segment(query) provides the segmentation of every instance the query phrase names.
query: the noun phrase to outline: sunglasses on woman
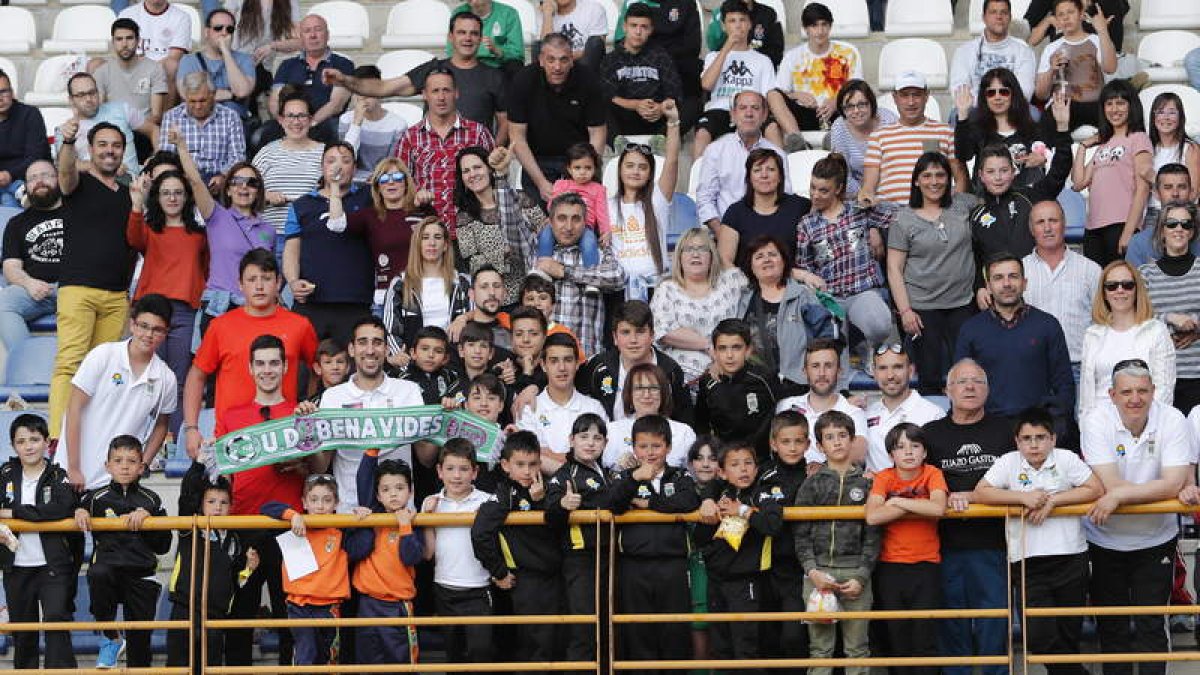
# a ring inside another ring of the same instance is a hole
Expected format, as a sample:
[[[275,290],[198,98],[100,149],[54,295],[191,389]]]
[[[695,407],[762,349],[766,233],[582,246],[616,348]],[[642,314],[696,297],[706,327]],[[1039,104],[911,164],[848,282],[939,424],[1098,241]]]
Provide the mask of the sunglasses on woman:
[[[259,178],[251,176],[234,176],[229,181],[231,185],[237,187],[244,186],[252,188],[257,188],[261,187],[261,182]]]
[[[392,182],[403,182],[407,176],[405,172],[399,171],[395,171],[387,173],[382,173],[376,180],[377,185],[385,185]]]
[[[1129,291],[1136,289],[1136,282],[1133,280],[1122,280],[1120,281],[1106,281],[1103,286],[1106,291],[1116,291],[1118,288]]]
[[[1196,225],[1191,219],[1168,219],[1162,222],[1165,229],[1173,229],[1182,228],[1189,231],[1195,229]]]
[[[985,90],[985,95],[987,98],[998,97],[996,96],[1007,98],[1011,96],[1012,90],[1007,87],[997,87],[995,88],[989,88]]]

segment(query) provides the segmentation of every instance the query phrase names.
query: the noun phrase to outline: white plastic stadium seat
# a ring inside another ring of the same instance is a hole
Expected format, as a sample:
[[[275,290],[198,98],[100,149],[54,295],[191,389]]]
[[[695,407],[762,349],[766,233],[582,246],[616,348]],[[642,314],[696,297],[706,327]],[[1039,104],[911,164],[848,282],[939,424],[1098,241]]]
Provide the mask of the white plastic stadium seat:
[[[0,37],[0,53],[19,54],[25,54],[31,51],[37,44],[37,37],[36,24],[33,14],[28,10],[20,7],[0,6],[0,26],[4,26],[4,30]]]
[[[1141,7],[1138,21],[1139,29],[1144,31],[1164,29],[1193,29],[1200,28],[1200,4],[1192,0],[1141,0]]]
[[[23,102],[36,106],[69,106],[69,101],[66,89],[67,80],[73,75],[86,69],[86,57],[79,55],[61,55],[48,58],[39,63],[34,80],[33,88],[22,97]]]
[[[1184,110],[1187,120],[1186,133],[1193,138],[1200,137],[1200,92],[1185,84],[1163,84],[1147,87],[1139,92],[1139,96],[1148,129],[1151,123],[1150,116],[1152,102],[1160,94],[1168,91],[1177,94],[1183,102]]]
[[[1011,17],[1010,30],[1024,35],[1028,34],[1030,29],[1024,17],[1032,0],[1014,0],[1011,4]],[[984,29],[983,14],[983,8],[986,0],[971,0],[969,8],[969,31],[973,36],[982,34]]]
[[[925,38],[905,38],[891,41],[884,45],[880,53],[877,85],[880,90],[893,90],[896,75],[907,70],[916,70],[924,73],[927,79],[927,85],[930,90],[943,89],[948,86],[948,64],[945,52],[939,43]]]
[[[804,150],[788,154],[788,175],[794,193],[806,198],[810,196],[810,185],[812,170],[815,164],[829,154],[829,150]]]
[[[189,15],[191,26],[191,38],[193,46],[199,46],[203,38],[202,31],[204,24],[204,20],[197,9],[190,5],[186,5],[176,1],[171,4],[178,6],[180,10]]]
[[[860,38],[868,37],[870,33],[869,15],[866,0],[808,0],[805,5],[815,2],[820,2],[828,7],[833,15],[834,21],[831,32],[831,37],[839,39]]]
[[[900,36],[947,36],[953,34],[953,11],[949,0],[889,0],[885,17],[885,32],[889,37]]]
[[[690,169],[687,187],[687,193],[689,197],[695,199],[700,180],[700,175],[703,162],[703,157],[698,157],[694,159]]]
[[[443,49],[446,43],[450,16],[450,9],[448,5],[437,0],[404,0],[392,7],[388,16],[386,32],[381,38],[381,46],[386,49],[403,48],[426,49]]]
[[[20,99],[22,91],[19,83],[20,75],[20,71],[15,63],[8,58],[0,57],[0,69],[7,75],[14,94],[14,98]]]
[[[422,120],[424,113],[421,107],[412,103],[393,101],[389,101],[381,104],[383,108],[398,115],[406,121],[410,127],[415,125]]]
[[[82,5],[61,9],[54,20],[52,36],[43,43],[43,52],[54,53],[106,52],[110,45],[110,26],[117,16],[107,6],[91,5]]]
[[[380,69],[382,79],[389,79],[405,75],[414,68],[428,62],[436,57],[428,51],[405,49],[383,53],[376,62],[376,66]]]
[[[612,42],[620,12],[619,4],[613,0],[596,0],[601,6],[605,12],[608,25],[608,31],[606,41],[610,43]]]
[[[44,5],[48,4],[48,0],[10,0],[9,4],[13,5],[34,6],[40,5]]]
[[[501,4],[508,5],[518,13],[527,48],[537,38],[539,25],[538,10],[529,0],[497,0]]]
[[[64,107],[40,107],[39,110],[42,116],[48,139],[53,139],[57,132],[56,129],[67,120],[71,118],[74,113],[70,108]]]
[[[331,0],[313,5],[309,11],[324,18],[329,26],[330,40],[330,47],[334,49],[361,49],[370,34],[370,22],[368,12],[364,5],[347,0]]]
[[[1179,82],[1187,82],[1187,74],[1182,65],[1184,56],[1192,50],[1200,47],[1200,36],[1193,31],[1173,30],[1166,30],[1142,35],[1139,42],[1137,56],[1140,62],[1144,62],[1143,69],[1154,83]]]
[[[775,10],[782,27],[784,35],[787,35],[788,31],[788,24],[787,11],[783,0],[759,0],[765,5]]]
[[[937,121],[942,120],[940,105],[935,96],[930,95],[927,101],[925,111],[927,118]],[[898,112],[893,96],[893,92],[888,92],[880,95],[877,100],[878,108]]]

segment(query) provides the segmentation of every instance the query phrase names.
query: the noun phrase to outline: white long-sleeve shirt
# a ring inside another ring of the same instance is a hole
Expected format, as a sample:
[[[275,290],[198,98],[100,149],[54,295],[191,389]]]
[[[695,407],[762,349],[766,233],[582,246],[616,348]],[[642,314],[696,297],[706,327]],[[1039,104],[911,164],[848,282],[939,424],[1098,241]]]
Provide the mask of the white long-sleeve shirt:
[[[729,206],[745,196],[745,163],[750,151],[759,148],[766,148],[774,151],[783,159],[785,191],[791,192],[786,154],[779,147],[762,137],[749,148],[744,145],[737,133],[733,132],[723,136],[709,145],[704,151],[696,196],[698,215],[701,224],[713,218],[720,220]]]

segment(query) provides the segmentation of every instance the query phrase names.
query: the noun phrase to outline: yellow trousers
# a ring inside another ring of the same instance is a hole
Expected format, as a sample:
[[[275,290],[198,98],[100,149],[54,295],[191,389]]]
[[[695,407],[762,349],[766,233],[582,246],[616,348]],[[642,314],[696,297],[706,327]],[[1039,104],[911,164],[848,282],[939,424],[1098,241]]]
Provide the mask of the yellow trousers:
[[[51,382],[49,403],[50,411],[49,429],[52,437],[57,438],[61,432],[63,421],[71,392],[71,380],[87,353],[100,344],[120,339],[124,331],[129,305],[127,293],[79,286],[66,286],[59,289],[57,313],[57,352]]]

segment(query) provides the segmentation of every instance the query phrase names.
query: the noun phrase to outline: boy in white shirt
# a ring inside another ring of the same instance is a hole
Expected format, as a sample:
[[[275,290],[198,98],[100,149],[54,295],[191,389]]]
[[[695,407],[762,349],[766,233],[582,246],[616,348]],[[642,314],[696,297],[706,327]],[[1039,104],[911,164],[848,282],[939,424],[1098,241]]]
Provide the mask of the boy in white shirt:
[[[434,582],[436,613],[441,616],[489,615],[493,613],[490,574],[475,557],[469,526],[425,528],[425,560],[434,559]],[[494,496],[475,487],[474,482],[478,474],[475,449],[470,442],[460,438],[448,439],[438,454],[437,473],[444,486],[442,490],[425,498],[421,508],[421,513],[474,513]],[[445,633],[445,648],[450,663],[484,663],[493,661],[494,650],[491,625],[446,626]]]
[[[579,392],[575,386],[575,376],[579,366],[578,344],[569,334],[557,333],[547,337],[543,346],[542,361],[547,379],[546,388],[535,398],[533,406],[527,406],[522,410],[517,426],[522,430],[531,431],[537,435],[542,447],[542,472],[551,476],[563,465],[570,450],[569,439],[575,419],[583,413],[593,413],[604,419],[608,419],[605,409],[600,402]]]
[[[1009,560],[1013,565],[1013,578],[1023,575],[1028,606],[1055,607],[1084,606],[1087,596],[1088,570],[1087,547],[1081,519],[1074,517],[1049,517],[1055,507],[1094,501],[1104,493],[1103,485],[1087,464],[1073,452],[1055,447],[1054,419],[1040,407],[1022,412],[1015,420],[1015,442],[1018,450],[1006,454],[996,461],[975,488],[973,500],[985,504],[1025,506],[1025,520],[1010,518],[1007,527]],[[1078,654],[1082,617],[1027,618],[1029,651],[1039,654]],[[1049,675],[1077,675],[1085,671],[1077,664],[1048,664]]]
[[[708,53],[705,57],[700,86],[711,95],[709,101],[697,124],[694,156],[701,156],[708,144],[732,130],[730,107],[734,95],[745,90],[752,90],[764,96],[775,87],[775,70],[770,58],[750,48],[749,37],[752,22],[749,10],[740,0],[727,0],[721,7],[723,28],[728,37],[720,51]],[[782,145],[777,128],[773,128],[766,134],[769,140]]]
[[[801,16],[803,29],[808,41],[788,51],[780,63],[776,80],[779,87],[768,94],[768,103],[785,136],[785,150],[791,151],[800,149],[793,135],[802,130],[816,130],[829,125],[837,114],[836,98],[841,88],[849,79],[863,79],[862,59],[858,49],[850,43],[830,39],[833,21],[833,15],[826,5],[813,1],[805,6]]]

